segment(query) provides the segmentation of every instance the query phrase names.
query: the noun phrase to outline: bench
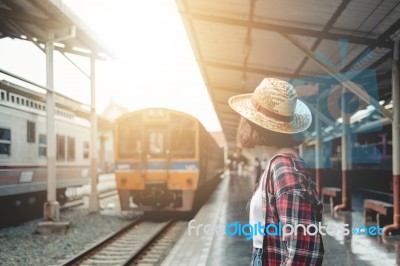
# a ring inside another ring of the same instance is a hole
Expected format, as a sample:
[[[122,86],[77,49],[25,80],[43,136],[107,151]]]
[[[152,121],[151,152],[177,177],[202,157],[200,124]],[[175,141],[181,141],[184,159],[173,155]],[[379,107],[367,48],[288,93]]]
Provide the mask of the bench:
[[[337,202],[337,200],[341,194],[341,190],[342,191],[340,188],[332,187],[323,187],[322,189],[321,196],[323,204],[325,201],[324,202],[325,197],[329,197],[330,201],[330,209],[332,212],[335,205]]]
[[[364,212],[365,220],[368,221],[376,221],[378,226],[382,227],[386,225],[391,224],[393,220],[393,205],[389,203],[381,201],[370,199],[365,199],[364,202]]]

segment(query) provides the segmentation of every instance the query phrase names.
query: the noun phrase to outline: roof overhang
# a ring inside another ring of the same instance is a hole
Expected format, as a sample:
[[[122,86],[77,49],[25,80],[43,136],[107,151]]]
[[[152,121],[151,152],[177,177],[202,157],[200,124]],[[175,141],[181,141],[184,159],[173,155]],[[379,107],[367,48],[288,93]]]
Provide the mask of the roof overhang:
[[[31,41],[43,50],[46,44],[49,40],[49,32],[53,32],[55,41],[54,45],[54,49],[64,53],[69,53],[101,59],[111,55],[110,51],[105,47],[99,39],[61,0],[2,0],[0,3],[0,38],[8,37]],[[70,35],[72,31],[75,31],[74,38],[65,39],[64,36]]]
[[[264,77],[270,76],[291,81],[297,86],[302,86],[306,88],[299,97],[321,114],[324,127],[341,125],[336,121],[339,117],[328,112],[337,102],[338,98],[330,98],[321,109],[317,109],[317,103],[323,97],[331,97],[330,91],[339,83],[332,74],[339,74],[365,89],[369,95],[376,94],[375,100],[387,103],[391,100],[391,62],[393,46],[393,40],[399,38],[400,20],[400,3],[396,1],[364,1],[346,0],[320,1],[316,0],[298,1],[279,1],[275,0],[261,1],[250,1],[176,0],[196,58],[213,104],[226,138],[230,147],[235,146],[235,136],[239,117],[228,105],[228,98],[236,94],[252,92]],[[316,94],[310,94],[310,87],[319,87]],[[390,116],[389,112],[383,111],[386,115]],[[378,111],[384,107],[377,106]],[[369,105],[364,103],[362,107]]]

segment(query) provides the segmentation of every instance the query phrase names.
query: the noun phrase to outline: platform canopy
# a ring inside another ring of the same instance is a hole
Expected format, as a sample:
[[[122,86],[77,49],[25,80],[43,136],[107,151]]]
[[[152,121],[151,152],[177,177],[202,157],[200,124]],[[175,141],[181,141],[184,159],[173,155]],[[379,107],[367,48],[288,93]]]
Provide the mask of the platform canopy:
[[[180,11],[194,52],[203,77],[226,138],[231,148],[235,145],[235,137],[239,116],[231,110],[227,102],[230,96],[242,93],[252,92],[264,77],[275,77],[291,81],[302,82],[306,90],[298,94],[313,94],[311,89],[328,87],[332,82],[332,74],[342,73],[345,77],[356,81],[369,90],[377,89],[380,97],[376,99],[381,107],[374,113],[376,118],[387,117],[390,121],[391,81],[391,62],[394,39],[398,39],[400,34],[400,1],[384,0],[380,1],[368,0],[334,0],[330,1],[308,0],[301,1],[275,0],[256,1],[228,0],[219,1],[209,0],[176,0]],[[339,125],[337,120],[339,116],[332,115],[331,117],[324,116],[324,127]],[[315,99],[303,97],[311,108],[316,108]],[[380,110],[384,110],[382,116],[376,115]],[[375,79],[377,86],[371,85]],[[327,101],[328,106],[333,101]]]
[[[65,52],[85,56],[94,56],[99,59],[111,54],[100,41],[76,15],[60,0],[0,0],[0,38],[8,37],[21,39],[31,41],[44,50],[44,45],[48,39],[48,31],[54,31],[56,40],[61,37],[70,35],[75,30],[75,37],[55,42],[55,49],[61,52]]]

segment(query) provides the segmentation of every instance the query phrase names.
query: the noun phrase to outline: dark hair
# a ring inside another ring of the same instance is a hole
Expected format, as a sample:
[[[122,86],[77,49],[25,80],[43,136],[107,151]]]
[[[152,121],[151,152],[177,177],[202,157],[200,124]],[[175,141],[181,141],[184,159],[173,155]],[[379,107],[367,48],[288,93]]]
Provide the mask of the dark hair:
[[[275,132],[261,127],[243,117],[241,117],[238,128],[236,137],[238,146],[244,148],[253,148],[258,145],[263,146],[274,146],[282,148],[283,147],[290,147],[297,146],[301,144],[303,139],[301,134],[288,134]]]

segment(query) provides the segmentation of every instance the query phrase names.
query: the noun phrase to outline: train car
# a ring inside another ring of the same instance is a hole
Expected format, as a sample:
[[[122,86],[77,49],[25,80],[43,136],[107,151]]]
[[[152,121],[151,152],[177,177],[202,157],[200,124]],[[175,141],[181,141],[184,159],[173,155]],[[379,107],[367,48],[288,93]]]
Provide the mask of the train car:
[[[46,119],[46,111],[45,94],[13,84],[3,79],[0,83],[0,211],[7,213],[10,220],[1,219],[0,226],[10,225],[20,220],[29,219],[29,213],[34,216],[42,215],[43,204],[46,199],[47,179],[47,163],[46,154],[47,150]],[[56,94],[55,120],[56,142],[56,174],[57,198],[61,204],[65,201],[65,191],[67,187],[74,187],[88,184],[90,169],[89,153],[90,125],[88,121],[76,115],[73,110],[79,110],[80,104],[70,99]]]
[[[370,197],[388,202],[392,202],[393,189],[392,184],[392,141],[391,124],[385,120],[367,124],[369,132],[359,130],[353,131],[351,150],[351,156],[352,164],[348,176],[351,181],[351,187],[353,191],[357,191]],[[329,187],[342,187],[342,177],[341,162],[342,158],[341,151],[341,135],[337,134],[323,139],[323,143],[321,151],[322,156],[321,160],[322,164],[320,171],[321,185]],[[312,172],[314,172],[315,160],[315,141],[309,141],[303,152],[303,157]]]
[[[216,180],[223,171],[224,163],[223,148],[219,147],[214,140],[197,119],[187,114],[174,110],[162,108],[145,109],[129,113],[116,120],[114,130],[115,145],[116,179],[122,210],[129,210],[131,201],[146,211],[158,210],[175,211],[191,211],[195,205],[196,199],[203,197],[212,180]]]
[[[375,131],[371,132],[354,132],[352,135],[351,157],[353,170],[359,169],[363,170],[365,169],[385,171],[391,171],[392,167],[392,145],[391,124],[383,123],[381,122]],[[341,169],[341,135],[337,134],[323,139],[321,152],[322,158],[322,164],[323,168],[337,169]],[[310,141],[306,143],[303,157],[307,164],[311,166],[315,165],[315,141]]]

